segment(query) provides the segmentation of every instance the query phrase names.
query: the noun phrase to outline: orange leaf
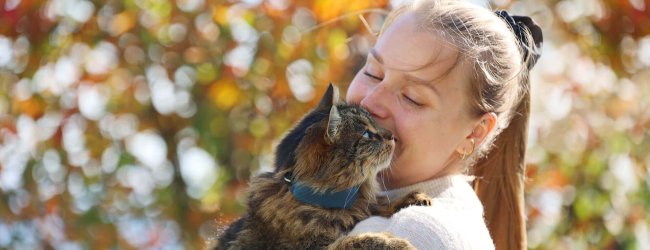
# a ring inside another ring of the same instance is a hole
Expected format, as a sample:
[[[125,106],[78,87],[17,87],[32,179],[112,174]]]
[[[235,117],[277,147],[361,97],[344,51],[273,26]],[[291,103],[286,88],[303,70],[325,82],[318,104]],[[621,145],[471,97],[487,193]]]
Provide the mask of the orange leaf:
[[[345,5],[346,1],[333,1],[317,0],[314,4],[313,8],[316,18],[319,22],[327,21],[335,18],[341,15],[343,9]]]
[[[45,105],[42,101],[32,98],[25,100],[19,100],[16,98],[14,98],[13,103],[13,113],[26,114],[35,119],[40,118],[44,113]]]
[[[111,33],[115,36],[121,35],[122,34],[132,29],[135,25],[135,18],[132,13],[128,12],[127,10],[116,15],[115,16],[111,24]]]

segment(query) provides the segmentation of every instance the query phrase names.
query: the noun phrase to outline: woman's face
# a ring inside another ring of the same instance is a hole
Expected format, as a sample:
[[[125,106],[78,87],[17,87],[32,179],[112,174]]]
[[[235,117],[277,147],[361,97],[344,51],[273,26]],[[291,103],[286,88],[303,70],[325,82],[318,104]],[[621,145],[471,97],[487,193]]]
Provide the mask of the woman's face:
[[[462,64],[457,65],[459,52],[440,38],[428,31],[417,30],[416,17],[413,13],[404,13],[393,22],[377,41],[368,56],[367,63],[354,78],[347,92],[346,100],[351,103],[358,103],[369,110],[379,124],[393,133],[396,139],[396,149],[392,167],[383,173],[384,182],[387,188],[397,188],[451,173],[460,172],[459,154],[467,145],[477,120],[469,117],[466,89],[471,71]]]

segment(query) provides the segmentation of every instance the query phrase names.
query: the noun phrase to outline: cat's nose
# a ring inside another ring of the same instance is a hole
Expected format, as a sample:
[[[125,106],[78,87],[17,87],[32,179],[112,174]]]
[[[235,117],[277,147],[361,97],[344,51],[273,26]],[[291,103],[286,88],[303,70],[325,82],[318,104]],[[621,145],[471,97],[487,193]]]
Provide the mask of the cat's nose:
[[[392,140],[394,139],[393,135],[390,131],[386,130],[385,130],[383,131],[382,132],[382,137],[387,140]]]

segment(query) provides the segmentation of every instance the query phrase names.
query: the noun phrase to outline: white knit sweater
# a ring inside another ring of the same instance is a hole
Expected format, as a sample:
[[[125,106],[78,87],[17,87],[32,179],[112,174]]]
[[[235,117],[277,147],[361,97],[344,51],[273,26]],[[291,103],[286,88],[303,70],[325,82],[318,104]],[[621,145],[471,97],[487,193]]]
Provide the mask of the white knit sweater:
[[[476,194],[469,184],[470,177],[463,175],[451,175],[384,192],[392,201],[413,191],[421,191],[432,197],[432,206],[428,207],[422,206],[411,206],[401,210],[389,218],[374,216],[366,219],[357,224],[350,234],[357,234],[367,232],[388,232],[398,237],[406,239],[419,249],[494,249],[494,245],[487,228],[483,216],[483,207]]]

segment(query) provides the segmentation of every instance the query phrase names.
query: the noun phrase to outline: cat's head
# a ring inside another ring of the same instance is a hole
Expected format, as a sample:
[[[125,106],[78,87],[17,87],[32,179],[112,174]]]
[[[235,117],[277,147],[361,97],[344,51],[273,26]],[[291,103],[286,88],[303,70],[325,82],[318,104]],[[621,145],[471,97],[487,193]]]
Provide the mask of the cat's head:
[[[387,167],[391,160],[395,144],[392,135],[389,131],[379,127],[368,112],[358,105],[349,105],[339,102],[337,91],[331,84],[317,107],[305,116],[301,122],[286,136],[278,146],[276,158],[276,171],[290,168],[295,178],[317,189],[321,188],[325,189],[332,188],[336,190],[345,189],[373,179],[377,172]]]

